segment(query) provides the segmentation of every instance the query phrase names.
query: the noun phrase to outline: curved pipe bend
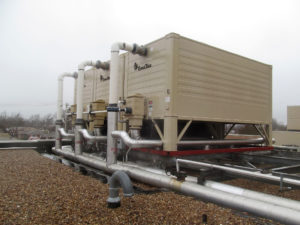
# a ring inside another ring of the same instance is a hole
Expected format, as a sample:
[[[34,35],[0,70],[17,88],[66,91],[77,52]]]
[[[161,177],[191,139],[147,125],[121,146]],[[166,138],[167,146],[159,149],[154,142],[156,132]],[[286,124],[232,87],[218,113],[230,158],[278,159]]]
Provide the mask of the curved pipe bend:
[[[116,208],[120,206],[121,205],[120,203],[119,190],[121,186],[123,190],[123,195],[126,197],[132,197],[134,194],[133,187],[130,179],[128,175],[123,171],[115,171],[109,180],[109,196],[107,200],[108,206],[110,208]]]
[[[59,128],[58,130],[61,135],[61,136],[66,137],[70,137],[74,138],[75,135],[74,134],[70,134],[65,131],[64,128]]]
[[[77,79],[78,75],[77,72],[73,72],[75,73],[64,73],[58,76],[58,87],[57,104],[57,120],[62,120],[63,102],[63,81],[65,77],[70,77],[76,79]]]
[[[107,140],[107,137],[105,136],[94,136],[90,135],[86,129],[80,129],[79,132],[85,139],[92,141],[103,141],[103,142]]]
[[[125,144],[127,146],[131,148],[143,148],[156,147],[160,147],[164,144],[163,143],[162,141],[152,140],[137,140],[130,138],[127,132],[123,131],[112,131],[111,135],[112,135],[113,138],[118,138],[122,139],[122,140]]]

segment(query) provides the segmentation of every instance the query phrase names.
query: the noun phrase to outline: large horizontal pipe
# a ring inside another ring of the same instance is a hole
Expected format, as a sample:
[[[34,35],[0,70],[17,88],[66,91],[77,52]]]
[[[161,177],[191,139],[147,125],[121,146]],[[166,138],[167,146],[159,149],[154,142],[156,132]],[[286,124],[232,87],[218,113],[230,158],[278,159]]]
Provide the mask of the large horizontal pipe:
[[[125,145],[131,148],[142,148],[157,147],[161,147],[163,143],[162,141],[152,140],[138,140],[130,138],[127,132],[123,131],[113,131],[111,134],[113,138],[119,138],[123,141]]]
[[[264,139],[262,138],[259,138],[255,139],[239,139],[229,140],[231,139],[225,140],[197,140],[183,141],[179,141],[177,145],[180,146],[194,146],[213,145],[241,145],[256,144],[260,144],[264,143]]]
[[[241,196],[268,203],[276,205],[283,207],[290,208],[296,210],[298,210],[300,214],[300,202],[298,201],[293,200],[275,196],[246,189],[230,185],[217,182],[208,180],[204,182],[204,186],[209,187],[218,190]]]
[[[79,133],[81,133],[85,139],[92,141],[100,141],[104,142],[107,141],[107,136],[94,136],[90,135],[86,129],[81,129],[80,128]]]
[[[66,137],[70,137],[74,138],[75,135],[74,134],[70,134],[66,132],[64,128],[59,128],[58,130],[61,135],[61,136]]]
[[[178,172],[179,170],[179,164],[184,164],[189,166],[193,166],[195,168],[200,168],[204,167],[208,168],[221,170],[232,174],[244,176],[258,179],[271,181],[280,183],[282,181],[283,183],[292,185],[296,186],[300,186],[300,180],[297,180],[283,177],[283,178],[278,177],[270,174],[263,174],[260,172],[253,172],[245,170],[234,168],[219,165],[195,161],[182,159],[176,159],[176,167]]]
[[[104,160],[96,160],[90,157],[81,155],[76,155],[69,151],[63,151],[60,149],[52,149],[55,153],[70,159],[76,160],[83,164],[111,173],[115,171],[122,170],[128,173],[128,175],[132,178],[145,183],[156,186],[166,188],[199,198],[211,202],[238,210],[248,212],[258,216],[275,220],[285,224],[300,224],[300,215],[298,211],[288,208],[281,207],[277,205],[271,204],[256,200],[213,189],[190,182],[185,181],[181,182],[175,179],[165,175],[160,175],[126,165],[114,164],[108,166]]]

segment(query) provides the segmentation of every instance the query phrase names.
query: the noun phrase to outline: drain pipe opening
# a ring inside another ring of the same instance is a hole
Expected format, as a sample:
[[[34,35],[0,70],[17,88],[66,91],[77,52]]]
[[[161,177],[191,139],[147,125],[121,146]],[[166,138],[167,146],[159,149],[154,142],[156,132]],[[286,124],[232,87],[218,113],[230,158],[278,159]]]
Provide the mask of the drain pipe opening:
[[[107,207],[110,208],[117,208],[121,206],[121,201],[119,195],[119,190],[121,186],[123,189],[123,193],[124,197],[132,197],[134,194],[133,187],[130,179],[128,175],[123,171],[115,171],[112,176],[109,180],[109,196],[107,200]]]

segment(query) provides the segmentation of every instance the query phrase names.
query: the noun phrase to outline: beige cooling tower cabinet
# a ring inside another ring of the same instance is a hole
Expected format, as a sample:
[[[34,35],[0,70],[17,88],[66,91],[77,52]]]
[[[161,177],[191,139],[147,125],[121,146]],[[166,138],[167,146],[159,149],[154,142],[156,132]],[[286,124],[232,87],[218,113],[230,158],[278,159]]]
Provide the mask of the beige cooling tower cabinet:
[[[145,57],[128,53],[120,55],[122,64],[120,70],[120,98],[126,98],[138,94],[145,97],[145,112],[142,133],[146,139],[162,138],[164,143],[164,150],[169,151],[179,150],[177,144],[180,140],[221,139],[226,137],[225,130],[225,124],[253,124],[261,126],[268,140],[272,140],[271,134],[272,110],[272,66],[261,63],[202,43],[186,38],[174,33],[171,33],[162,38],[147,44],[148,53]],[[109,79],[103,79],[109,76],[99,69],[94,85],[101,86],[101,82],[109,84]],[[94,87],[94,96],[101,96],[104,100],[108,97],[100,94],[101,90]],[[108,88],[101,89],[108,93]]]

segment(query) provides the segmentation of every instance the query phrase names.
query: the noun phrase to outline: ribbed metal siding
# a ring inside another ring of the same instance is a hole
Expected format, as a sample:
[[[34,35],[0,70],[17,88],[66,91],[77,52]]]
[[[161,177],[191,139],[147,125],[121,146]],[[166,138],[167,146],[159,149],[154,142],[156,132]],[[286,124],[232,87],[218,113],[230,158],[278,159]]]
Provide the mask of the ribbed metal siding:
[[[94,84],[95,74],[94,69],[89,70],[85,71],[84,80],[83,98],[83,105],[84,107],[88,104],[93,101],[94,95]]]
[[[106,101],[107,102],[108,102],[109,94],[109,71],[105,71],[100,69],[99,70],[95,70],[95,85],[96,83],[95,92],[95,100],[101,99]],[[102,80],[101,78],[102,76]]]
[[[300,106],[288,106],[287,109],[287,129],[290,130],[296,130],[300,131]]]
[[[191,116],[214,121],[216,120],[248,122],[265,122],[269,120],[271,101],[271,67],[267,65],[224,51],[181,37],[179,46],[177,87],[177,98],[184,102],[185,98],[187,103],[189,100],[193,106],[187,106],[192,112],[185,111],[177,107],[180,116]]]
[[[154,100],[153,103],[153,112],[152,116],[163,116],[163,106],[164,102],[163,101],[165,93],[166,88],[167,66],[167,53],[165,44],[165,40],[161,40],[148,45],[147,46],[149,53],[147,57],[143,57],[136,55],[128,54],[125,77],[126,80],[125,85],[126,85],[125,90],[126,96],[134,95],[138,93],[144,96],[150,101]],[[151,64],[151,67],[140,71],[134,69],[134,65],[136,62],[139,66],[143,66],[146,64]]]

